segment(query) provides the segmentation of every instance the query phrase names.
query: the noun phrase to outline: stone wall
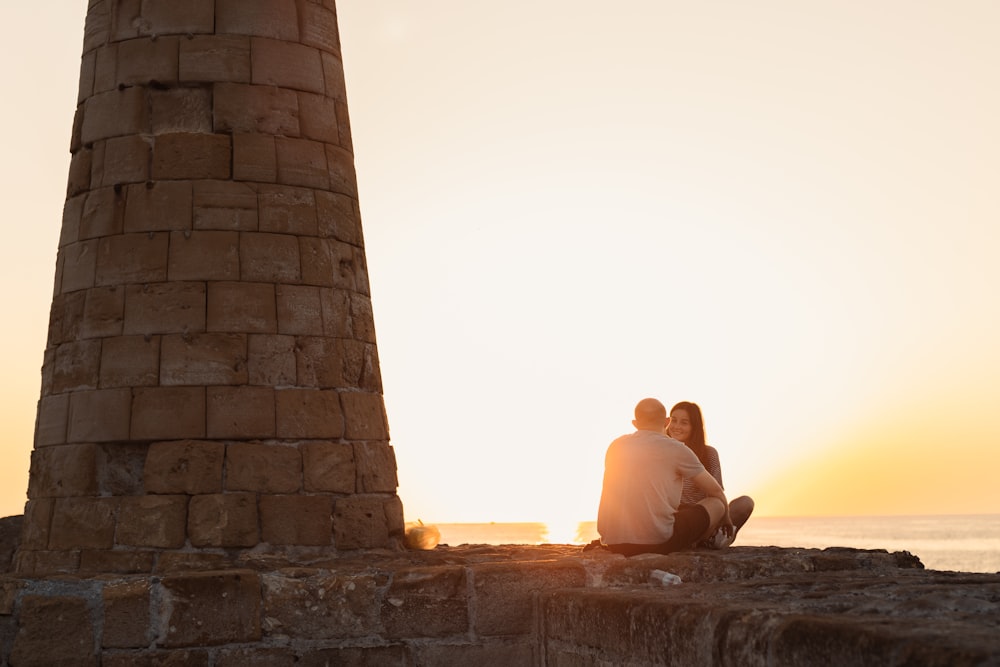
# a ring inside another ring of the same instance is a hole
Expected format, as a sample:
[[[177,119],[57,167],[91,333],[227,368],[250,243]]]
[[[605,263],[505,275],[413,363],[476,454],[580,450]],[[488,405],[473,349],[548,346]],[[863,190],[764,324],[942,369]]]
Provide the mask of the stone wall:
[[[412,666],[484,665],[566,667],[741,665],[997,665],[1000,654],[1000,576],[928,572],[910,554],[846,549],[823,550],[738,547],[723,551],[626,558],[605,552],[582,552],[578,546],[439,547],[427,552],[371,551],[301,566],[274,554],[249,557],[225,569],[192,561],[156,574],[34,579],[0,575],[0,665],[15,667],[42,665],[161,666],[332,665]],[[649,583],[654,568],[676,572],[685,583],[666,587]]]

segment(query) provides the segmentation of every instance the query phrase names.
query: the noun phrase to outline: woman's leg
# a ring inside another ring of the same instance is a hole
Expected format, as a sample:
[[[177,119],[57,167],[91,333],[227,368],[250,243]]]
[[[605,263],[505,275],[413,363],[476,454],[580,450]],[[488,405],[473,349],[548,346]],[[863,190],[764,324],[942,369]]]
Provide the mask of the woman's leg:
[[[741,496],[732,500],[729,505],[730,517],[737,531],[747,522],[755,507],[753,499],[748,496]]]

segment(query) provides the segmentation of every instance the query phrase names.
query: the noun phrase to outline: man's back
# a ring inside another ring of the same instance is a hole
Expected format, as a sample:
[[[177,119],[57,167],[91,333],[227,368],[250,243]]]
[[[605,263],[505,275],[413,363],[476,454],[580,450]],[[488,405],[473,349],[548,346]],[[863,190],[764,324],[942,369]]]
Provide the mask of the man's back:
[[[610,544],[654,544],[664,542],[672,536],[675,514],[680,501],[683,479],[695,475],[704,470],[697,458],[684,444],[655,431],[639,430],[633,433],[619,437],[609,447],[606,454],[604,480],[598,515],[598,530],[604,542]]]

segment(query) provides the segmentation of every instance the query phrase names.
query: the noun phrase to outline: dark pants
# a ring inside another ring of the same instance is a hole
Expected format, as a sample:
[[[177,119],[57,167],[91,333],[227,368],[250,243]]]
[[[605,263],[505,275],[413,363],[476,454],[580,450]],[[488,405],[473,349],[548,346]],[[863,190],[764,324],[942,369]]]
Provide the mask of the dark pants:
[[[680,508],[675,515],[675,521],[672,535],[670,539],[663,543],[657,544],[611,544],[607,546],[610,551],[628,556],[632,556],[644,553],[667,554],[691,548],[709,528],[711,520],[708,510],[700,505],[685,505]]]

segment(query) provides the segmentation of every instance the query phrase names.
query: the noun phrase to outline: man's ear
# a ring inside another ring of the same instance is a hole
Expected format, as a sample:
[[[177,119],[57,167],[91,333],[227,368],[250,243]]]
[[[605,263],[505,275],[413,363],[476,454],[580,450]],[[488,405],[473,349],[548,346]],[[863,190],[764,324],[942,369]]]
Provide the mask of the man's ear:
[[[638,424],[637,420],[633,419],[632,421],[632,425],[638,430]]]
[[[671,422],[671,417],[667,416],[665,420],[664,425],[664,432],[667,430]]]

